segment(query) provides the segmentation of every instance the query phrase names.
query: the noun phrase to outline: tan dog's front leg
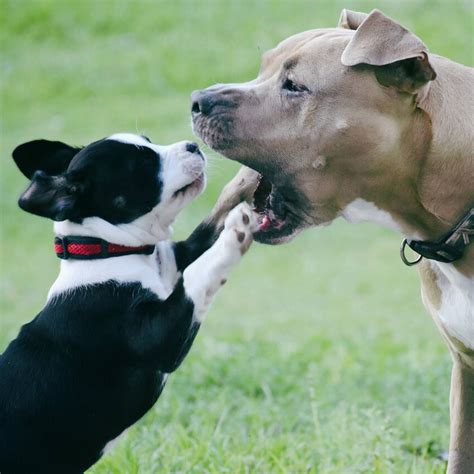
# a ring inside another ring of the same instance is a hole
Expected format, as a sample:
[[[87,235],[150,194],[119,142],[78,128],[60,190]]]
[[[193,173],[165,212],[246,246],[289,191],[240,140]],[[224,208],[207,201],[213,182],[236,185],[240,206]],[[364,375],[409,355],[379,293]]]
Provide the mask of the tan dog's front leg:
[[[452,373],[451,383],[450,402],[451,434],[448,463],[448,474],[470,474],[474,473],[474,370],[468,367],[455,357]]]
[[[248,167],[242,166],[236,175],[223,189],[208,219],[212,223],[218,228],[221,228],[228,213],[240,203],[245,201],[251,203],[254,193],[257,188],[260,178],[259,173]]]

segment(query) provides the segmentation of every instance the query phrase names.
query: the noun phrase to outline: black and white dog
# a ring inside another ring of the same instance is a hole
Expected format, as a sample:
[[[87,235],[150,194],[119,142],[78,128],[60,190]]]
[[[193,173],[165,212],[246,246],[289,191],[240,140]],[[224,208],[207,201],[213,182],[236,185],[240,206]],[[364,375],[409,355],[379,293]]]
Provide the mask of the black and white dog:
[[[49,293],[46,305],[33,321],[25,325],[0,357],[0,473],[81,473],[100,458],[107,444],[140,418],[153,406],[162,391],[167,375],[178,367],[189,350],[202,320],[215,294],[251,243],[256,224],[254,215],[248,204],[240,204],[228,214],[222,231],[210,218],[202,223],[185,242],[169,242],[172,223],[183,207],[202,192],[205,186],[205,159],[194,142],[181,142],[168,146],[154,145],[145,137],[129,134],[117,134],[79,149],[57,142],[39,140],[23,144],[15,149],[13,156],[18,168],[32,181],[18,202],[23,210],[55,220],[55,251],[62,260],[60,273]]]

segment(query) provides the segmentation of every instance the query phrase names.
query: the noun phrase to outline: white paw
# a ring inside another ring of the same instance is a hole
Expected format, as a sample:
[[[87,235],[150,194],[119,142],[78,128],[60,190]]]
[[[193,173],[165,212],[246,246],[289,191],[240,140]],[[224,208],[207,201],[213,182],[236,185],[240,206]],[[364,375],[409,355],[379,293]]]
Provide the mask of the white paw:
[[[242,255],[248,250],[253,240],[253,233],[258,229],[258,225],[256,217],[249,204],[244,202],[232,209],[225,220],[224,229],[226,244],[237,247]]]
[[[183,274],[185,291],[195,305],[195,317],[198,321],[202,321],[204,315],[220,287],[224,285],[231,270],[238,263],[253,241],[253,234],[258,228],[256,216],[248,204],[244,203],[235,207],[228,215],[225,221],[224,229],[214,245],[186,269]]]

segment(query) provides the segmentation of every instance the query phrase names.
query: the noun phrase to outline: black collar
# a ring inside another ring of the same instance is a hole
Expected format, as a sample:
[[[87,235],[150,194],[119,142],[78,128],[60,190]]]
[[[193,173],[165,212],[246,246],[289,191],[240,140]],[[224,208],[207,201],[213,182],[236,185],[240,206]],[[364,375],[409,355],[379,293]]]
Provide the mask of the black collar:
[[[110,243],[102,239],[98,238],[83,236],[67,236],[63,237],[55,237],[54,244],[55,251],[58,257],[62,259],[73,259],[84,260],[101,259],[136,254],[151,255],[155,249],[155,245],[147,245],[136,247],[126,246]]]
[[[400,253],[403,262],[410,266],[420,262],[423,257],[441,262],[448,263],[458,260],[463,256],[465,249],[470,243],[474,242],[474,207],[472,207],[460,222],[446,234],[438,240],[434,242],[403,239]],[[415,261],[408,261],[404,252],[406,245],[421,256]]]

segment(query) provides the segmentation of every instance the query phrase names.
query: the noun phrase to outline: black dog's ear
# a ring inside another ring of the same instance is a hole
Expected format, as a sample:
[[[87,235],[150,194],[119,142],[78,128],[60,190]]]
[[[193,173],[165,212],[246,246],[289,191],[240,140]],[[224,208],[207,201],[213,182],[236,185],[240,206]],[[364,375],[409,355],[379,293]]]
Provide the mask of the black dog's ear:
[[[12,154],[15,162],[20,170],[27,178],[31,179],[35,171],[41,170],[50,175],[58,175],[66,171],[72,159],[82,148],[72,147],[63,143],[58,141],[39,140],[35,140],[23,144],[16,147]]]
[[[42,171],[36,171],[29,186],[19,199],[19,206],[24,210],[31,213],[58,221],[80,217],[79,208],[79,200],[83,190],[83,186],[79,180],[65,174],[55,176],[51,176]]]

